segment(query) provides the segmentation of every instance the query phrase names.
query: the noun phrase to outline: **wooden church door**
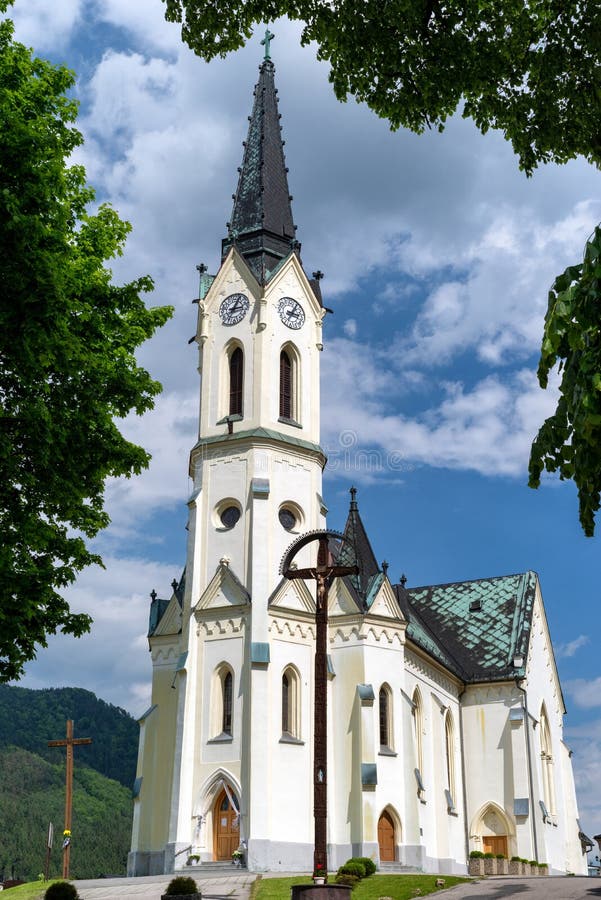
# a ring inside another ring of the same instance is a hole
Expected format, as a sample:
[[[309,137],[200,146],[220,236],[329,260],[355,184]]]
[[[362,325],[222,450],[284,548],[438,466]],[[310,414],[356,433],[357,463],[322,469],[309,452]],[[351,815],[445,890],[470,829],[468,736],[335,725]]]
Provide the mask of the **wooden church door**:
[[[488,853],[492,853],[496,856],[498,854],[503,854],[506,858],[508,855],[508,845],[507,836],[483,836],[483,852]]]
[[[380,817],[378,823],[378,839],[380,858],[381,862],[395,861],[395,833],[393,820],[385,810]]]
[[[233,852],[239,848],[239,826],[235,821],[237,814],[231,804],[224,789],[219,795],[216,801],[213,812],[214,832],[214,855],[216,860],[231,859]]]

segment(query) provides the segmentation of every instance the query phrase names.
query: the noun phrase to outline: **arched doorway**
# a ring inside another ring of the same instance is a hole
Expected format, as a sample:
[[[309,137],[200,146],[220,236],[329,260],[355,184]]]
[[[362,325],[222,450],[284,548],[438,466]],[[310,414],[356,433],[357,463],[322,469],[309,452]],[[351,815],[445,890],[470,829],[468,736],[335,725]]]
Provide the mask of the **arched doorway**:
[[[213,808],[214,859],[219,860],[231,859],[233,852],[238,849],[240,840],[238,813],[233,807],[224,788],[218,795]]]
[[[384,809],[378,821],[378,838],[380,861],[383,862],[395,861],[395,829],[394,822],[390,814]]]

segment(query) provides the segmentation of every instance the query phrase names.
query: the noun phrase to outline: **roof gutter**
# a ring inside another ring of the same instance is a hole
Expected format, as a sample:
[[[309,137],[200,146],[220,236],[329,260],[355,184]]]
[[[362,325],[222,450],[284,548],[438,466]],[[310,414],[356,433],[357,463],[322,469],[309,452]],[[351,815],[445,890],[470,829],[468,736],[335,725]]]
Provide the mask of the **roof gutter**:
[[[532,758],[529,730],[530,722],[530,718],[528,709],[527,694],[526,690],[519,685],[519,678],[515,677],[515,682],[517,689],[523,693],[523,699],[526,716],[525,726],[526,730],[526,746],[528,765],[528,774],[529,788],[531,803],[531,829],[534,848],[534,859],[539,860],[536,824],[536,817],[533,787]]]

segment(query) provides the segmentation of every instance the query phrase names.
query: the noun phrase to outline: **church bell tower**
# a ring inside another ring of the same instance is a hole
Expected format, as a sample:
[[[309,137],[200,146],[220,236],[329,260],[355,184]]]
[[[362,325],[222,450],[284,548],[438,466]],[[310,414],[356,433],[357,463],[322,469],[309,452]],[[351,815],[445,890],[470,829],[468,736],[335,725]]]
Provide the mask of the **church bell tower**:
[[[293,725],[282,734],[280,695],[293,654],[275,647],[271,608],[284,586],[278,567],[287,547],[300,533],[325,527],[325,511],[321,493],[325,456],[320,446],[319,365],[324,311],[318,274],[310,280],[303,270],[293,217],[269,43],[273,36],[267,32],[230,221],[222,244],[220,268],[213,277],[201,265],[197,331],[200,407],[198,439],[190,454],[189,472],[193,487],[190,495],[186,569],[170,600],[153,599],[149,639],[153,662],[153,705],[142,719],[138,787],[129,869],[132,875],[174,870],[182,866],[182,856],[192,848],[204,864],[227,858],[241,845],[256,870],[271,865],[276,828],[265,794],[276,755],[296,744],[296,763],[302,763],[309,791],[311,780],[311,753]],[[307,623],[303,650],[290,670],[291,681],[311,659],[313,636]],[[307,821],[306,840],[310,845],[312,821]],[[309,621],[306,608],[297,614]]]

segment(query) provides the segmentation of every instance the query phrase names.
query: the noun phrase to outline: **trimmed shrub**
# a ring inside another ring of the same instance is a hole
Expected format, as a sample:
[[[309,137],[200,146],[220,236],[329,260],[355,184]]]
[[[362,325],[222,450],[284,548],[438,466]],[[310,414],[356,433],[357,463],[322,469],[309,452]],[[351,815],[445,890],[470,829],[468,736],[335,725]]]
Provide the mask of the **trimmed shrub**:
[[[544,862],[540,863],[538,863],[539,868],[548,868],[548,864]]]
[[[474,850],[469,853],[470,858],[475,859],[480,859],[484,858],[484,853],[478,850]]]
[[[538,866],[538,862],[535,860],[530,860],[528,861],[531,866]]]
[[[75,886],[71,883],[67,881],[57,881],[49,886],[44,894],[45,900],[79,900],[79,895]]]
[[[515,855],[511,857],[511,861],[514,862],[521,862],[521,858],[519,856],[515,856]]]
[[[504,859],[506,858],[504,854],[500,853],[502,854],[496,854],[496,859]]]
[[[338,869],[338,874],[346,874],[355,876],[359,879],[365,878],[366,870],[364,864],[356,860],[350,860]]]
[[[335,878],[335,883],[347,886],[354,890],[356,886],[359,882],[361,880],[358,876],[346,873],[339,872]]]
[[[368,877],[376,872],[376,865],[373,859],[364,857],[358,857],[348,861],[350,861],[362,863],[364,865],[366,877]]]
[[[492,852],[488,852],[483,854],[483,858],[486,859],[493,859],[496,857],[495,856]]]
[[[186,895],[198,893],[198,888],[196,882],[192,877],[186,876],[178,876],[171,880],[165,892],[166,895]]]

